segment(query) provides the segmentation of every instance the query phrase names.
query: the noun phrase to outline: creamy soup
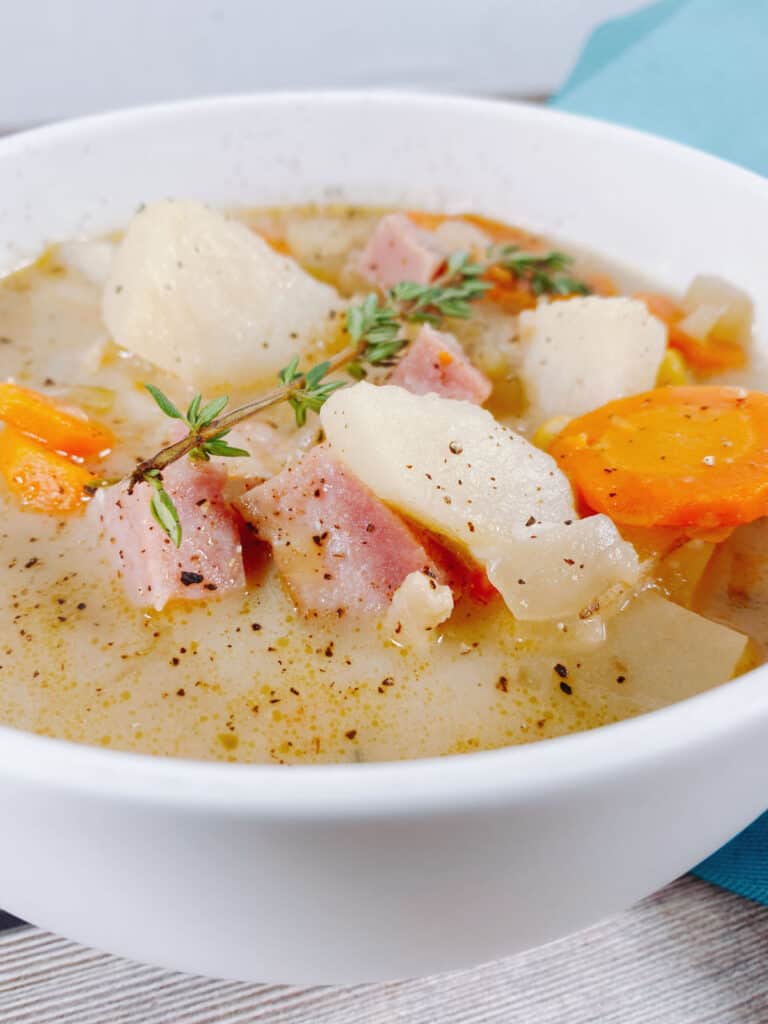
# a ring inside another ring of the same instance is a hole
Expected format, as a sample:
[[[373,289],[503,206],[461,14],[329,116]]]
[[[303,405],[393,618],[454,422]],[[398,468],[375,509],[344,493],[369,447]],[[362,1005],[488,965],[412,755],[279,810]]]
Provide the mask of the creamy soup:
[[[725,387],[747,378],[751,329],[750,300],[730,284],[702,276],[680,300],[643,292],[630,276],[579,251],[564,255],[544,240],[487,219],[332,206],[240,211],[229,218],[191,202],[153,204],[138,213],[123,236],[63,243],[0,282],[0,451],[3,577],[0,586],[0,723],[38,733],[111,748],[182,757],[282,763],[384,760],[467,752],[527,742],[618,721],[714,687],[763,659],[766,572],[761,560],[768,463],[754,432],[768,422],[760,394]],[[131,480],[136,465],[204,426],[206,403],[227,394],[218,419],[281,385],[295,390],[235,425],[225,438],[198,437],[198,450]],[[302,386],[300,374],[326,359],[340,363]]]

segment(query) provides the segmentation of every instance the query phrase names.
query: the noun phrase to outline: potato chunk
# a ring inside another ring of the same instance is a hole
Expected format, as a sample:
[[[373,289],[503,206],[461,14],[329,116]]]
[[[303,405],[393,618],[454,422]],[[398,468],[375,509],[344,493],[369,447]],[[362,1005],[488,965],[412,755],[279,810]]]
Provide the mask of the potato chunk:
[[[364,382],[336,392],[321,411],[322,424],[334,451],[378,497],[429,528],[465,548],[485,569],[514,615],[521,619],[537,620],[570,616],[593,604],[605,590],[617,583],[633,583],[638,576],[638,560],[632,546],[622,540],[611,521],[603,515],[579,521],[568,481],[551,458],[518,435],[497,423],[489,412],[471,404],[430,395],[416,396],[394,386],[375,387]]]
[[[606,298],[591,296],[544,304],[519,316],[520,338],[523,349],[521,376],[535,420],[542,421],[556,415],[576,416],[620,397],[653,388],[666,346],[666,327],[650,314],[642,302],[626,298]]]
[[[280,367],[331,332],[333,324],[330,320],[340,301],[334,290],[310,277],[291,259],[275,253],[265,241],[244,226],[194,201],[165,201],[149,205],[133,218],[117,253],[103,294],[103,317],[117,344],[202,389],[242,388],[273,383]]]
[[[641,710],[648,710],[690,697],[727,681],[736,674],[747,644],[747,637],[732,629],[709,620],[665,599],[655,592],[645,592],[633,600],[610,622],[606,642],[592,653],[577,656],[578,667],[569,663],[569,679],[575,692],[585,696],[606,691],[626,700],[636,702]]]

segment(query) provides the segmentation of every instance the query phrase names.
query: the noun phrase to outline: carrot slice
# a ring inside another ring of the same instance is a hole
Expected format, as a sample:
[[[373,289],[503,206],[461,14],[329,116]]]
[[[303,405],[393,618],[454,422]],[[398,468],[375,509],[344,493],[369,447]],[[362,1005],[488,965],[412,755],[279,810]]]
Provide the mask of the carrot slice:
[[[670,331],[669,342],[670,347],[678,350],[692,367],[703,374],[720,372],[741,367],[745,364],[746,358],[744,350],[738,344],[721,340],[711,336],[705,341],[694,338],[674,326]]]
[[[613,297],[619,295],[619,289],[614,279],[604,272],[600,272],[594,271],[581,274],[582,278],[589,287],[593,294],[604,297]]]
[[[17,430],[56,451],[83,458],[96,456],[112,447],[113,437],[107,429],[94,421],[68,411],[39,393],[12,383],[0,383],[0,419]]]
[[[449,215],[416,210],[409,210],[406,215],[417,226],[425,230],[434,231],[447,220],[459,220],[472,225],[487,234],[494,243],[505,243],[518,244],[522,246],[531,246],[535,241],[535,237],[524,230],[501,221],[486,217],[482,215],[469,213]]]
[[[254,231],[276,252],[285,255],[290,255],[290,248],[285,238],[260,230]]]
[[[746,358],[743,348],[736,343],[719,339],[715,333],[703,341],[688,334],[680,329],[678,325],[685,318],[685,311],[676,303],[666,296],[655,293],[638,293],[635,297],[645,302],[649,312],[668,326],[668,345],[681,353],[692,368],[703,374],[719,372],[743,366]]]
[[[434,231],[449,218],[444,214],[435,213],[427,211],[413,210],[408,210],[406,215],[416,226],[429,231]]]
[[[537,304],[537,298],[529,287],[509,271],[502,267],[494,265],[488,268],[484,276],[493,286],[486,294],[486,298],[499,305],[507,312],[515,314],[525,309],[533,309]]]
[[[496,243],[504,243],[517,244],[524,247],[531,247],[536,241],[535,237],[525,230],[502,221],[476,214],[462,214],[461,219],[483,231]]]
[[[26,509],[53,515],[68,514],[83,511],[90,496],[86,488],[94,481],[93,475],[82,466],[47,448],[18,431],[6,426],[0,433],[0,472],[10,490]]]
[[[578,498],[592,511],[607,513],[617,523],[638,526],[671,526],[709,530],[741,524],[768,515],[768,394],[727,387],[700,386],[696,387],[665,387],[612,402],[570,422],[549,449],[575,488]]]

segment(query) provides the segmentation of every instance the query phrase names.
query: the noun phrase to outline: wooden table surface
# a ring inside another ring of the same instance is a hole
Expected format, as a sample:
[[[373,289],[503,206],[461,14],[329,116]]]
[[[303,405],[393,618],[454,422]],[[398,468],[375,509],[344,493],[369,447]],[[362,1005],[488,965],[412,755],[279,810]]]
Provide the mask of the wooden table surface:
[[[5,1024],[354,1024],[600,1024],[762,1024],[768,1023],[768,908],[685,877],[628,912],[574,936],[527,953],[470,970],[435,977],[342,989],[237,984],[177,974],[112,957],[27,926],[0,933],[0,1023]]]

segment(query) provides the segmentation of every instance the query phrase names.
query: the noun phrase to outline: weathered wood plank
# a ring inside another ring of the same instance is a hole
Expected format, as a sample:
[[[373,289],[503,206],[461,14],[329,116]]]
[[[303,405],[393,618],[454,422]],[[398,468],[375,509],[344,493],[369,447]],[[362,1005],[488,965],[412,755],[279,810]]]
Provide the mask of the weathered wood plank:
[[[628,912],[578,935],[503,961],[439,977],[345,989],[300,989],[283,986],[253,986],[180,975],[108,956],[29,927],[0,934],[0,1021],[4,1024],[301,1024],[428,1024],[714,1024],[764,1024],[768,1019],[768,909],[687,878]]]

